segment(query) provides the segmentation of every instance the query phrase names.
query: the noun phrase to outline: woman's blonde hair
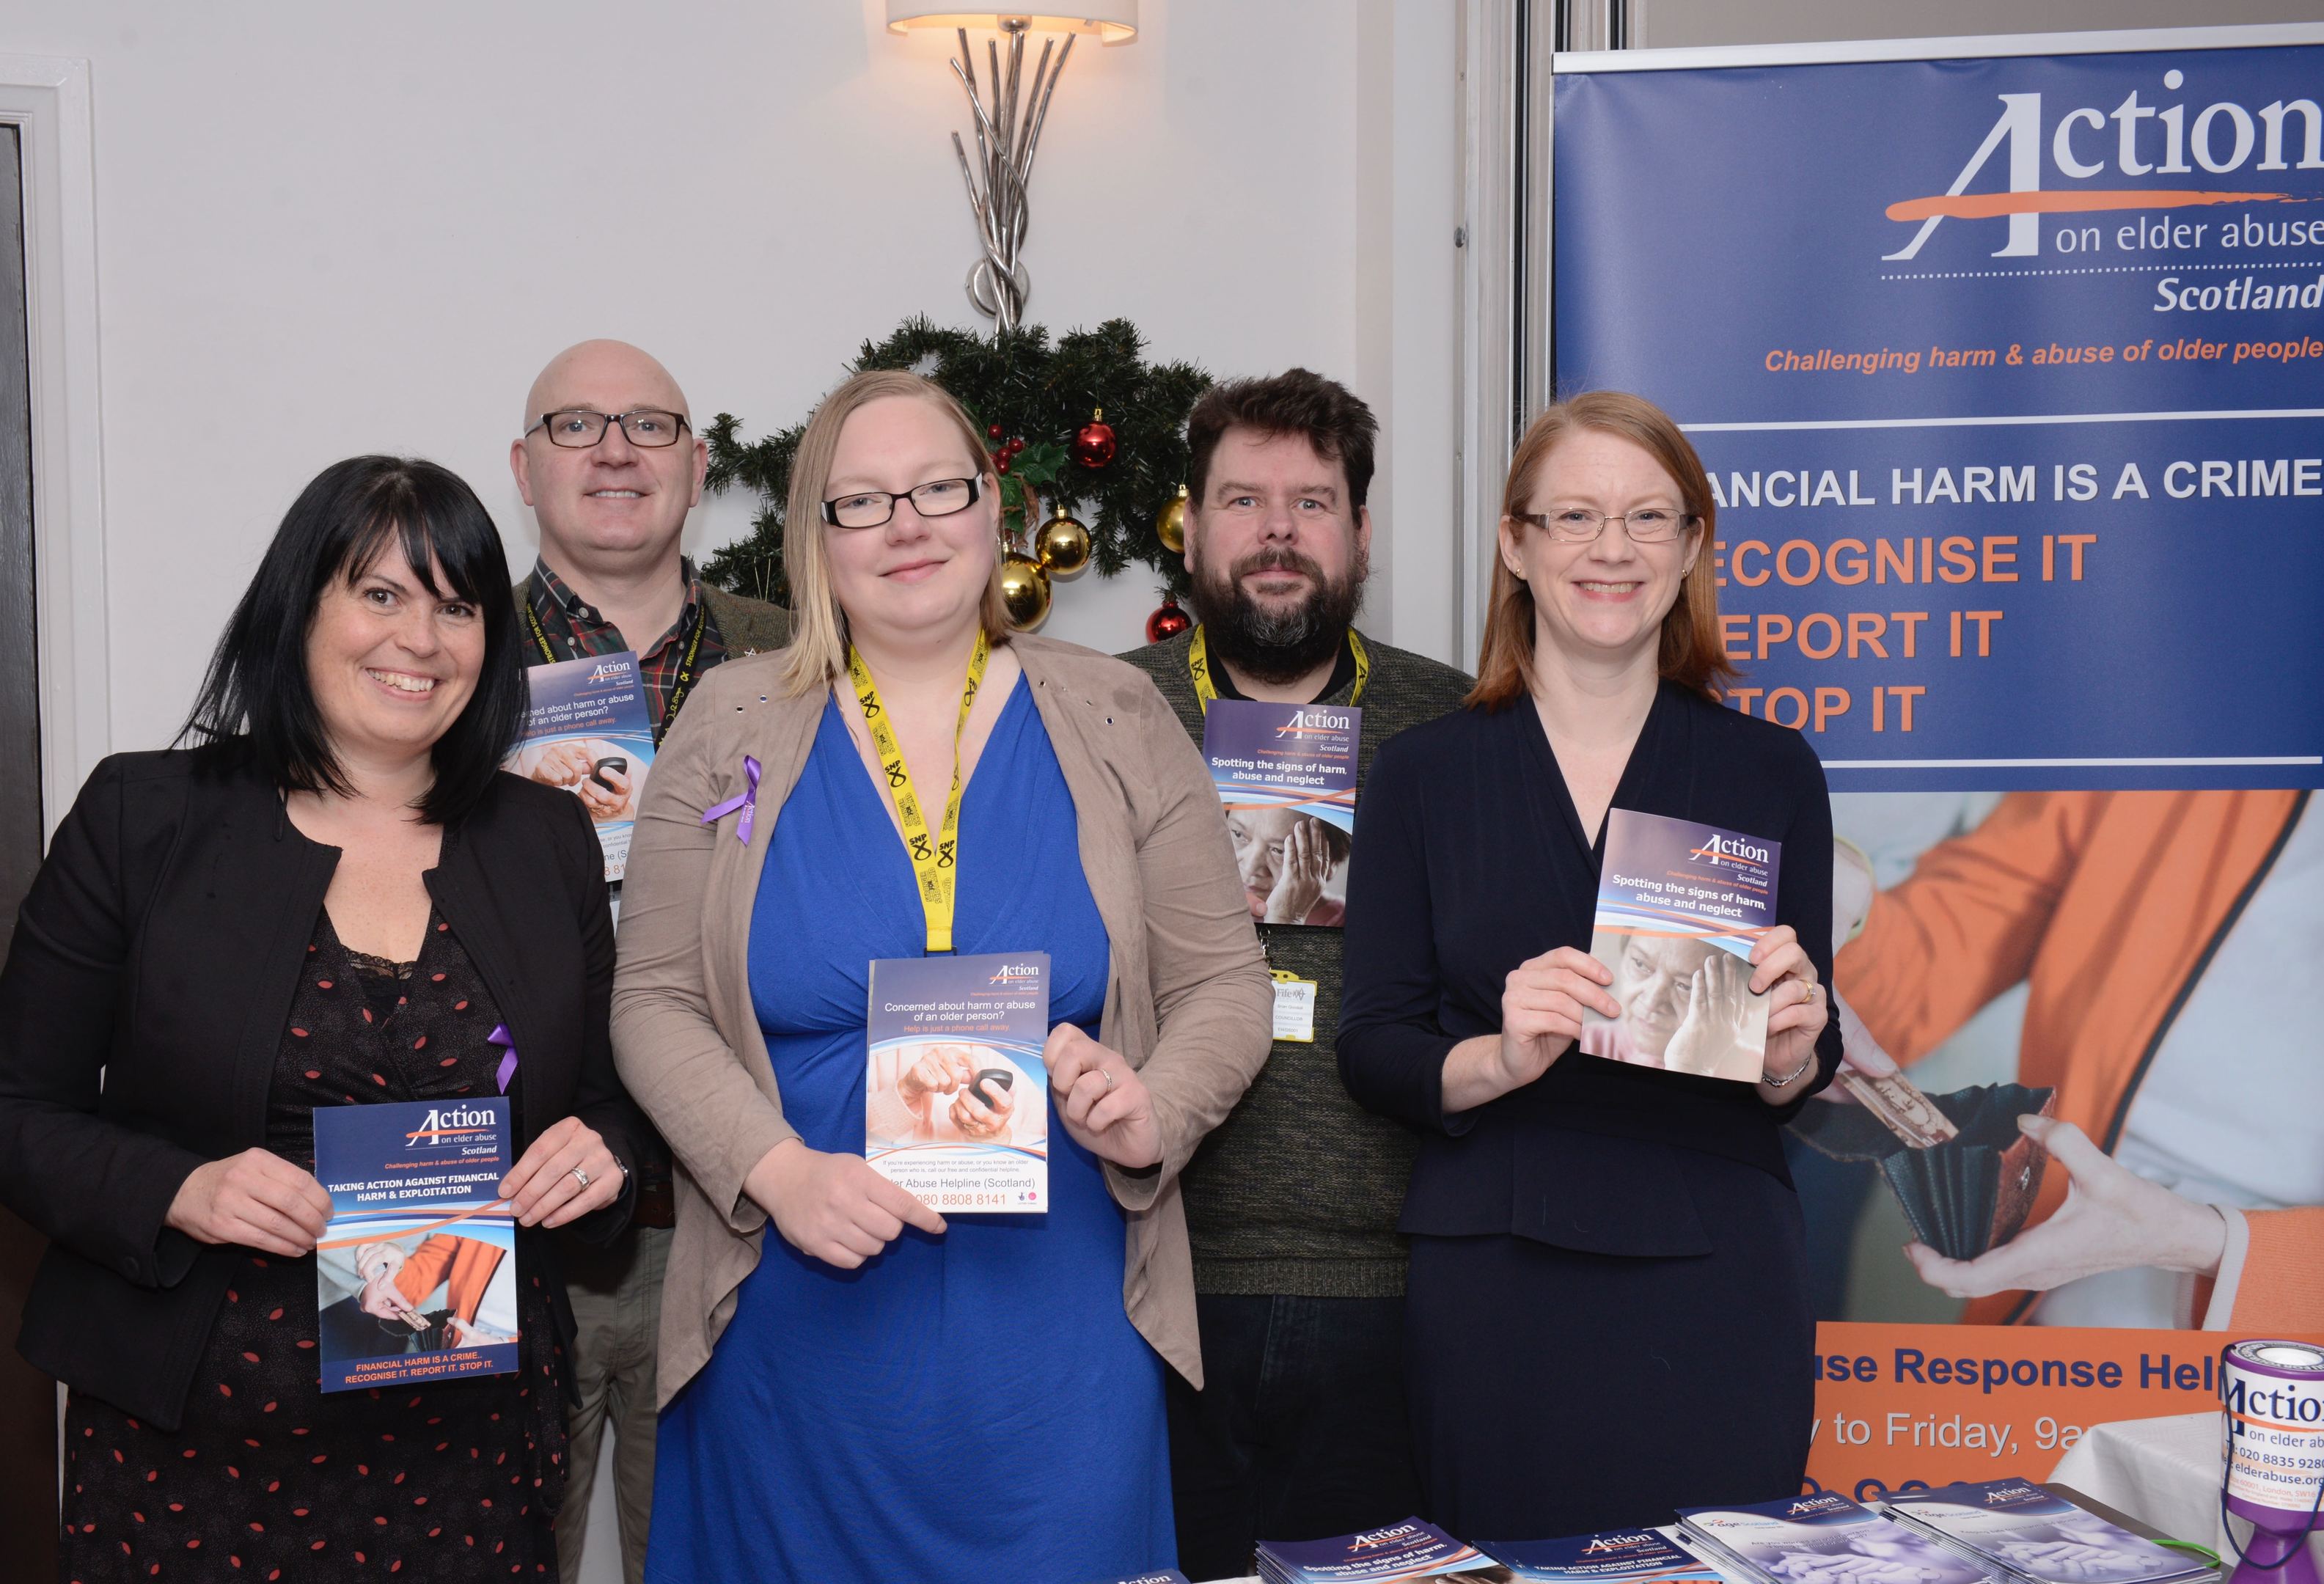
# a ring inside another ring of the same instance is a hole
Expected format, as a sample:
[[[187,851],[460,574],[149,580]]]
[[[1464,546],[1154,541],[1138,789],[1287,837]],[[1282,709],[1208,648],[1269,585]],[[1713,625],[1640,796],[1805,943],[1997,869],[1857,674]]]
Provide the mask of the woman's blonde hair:
[[[1584,428],[1615,435],[1645,449],[1679,487],[1684,511],[1695,518],[1698,554],[1660,628],[1658,675],[1716,702],[1718,683],[1740,675],[1723,650],[1718,613],[1714,557],[1708,552],[1715,538],[1716,501],[1700,457],[1678,425],[1663,410],[1638,395],[1595,391],[1546,409],[1529,427],[1514,452],[1506,484],[1501,516],[1514,520],[1529,511],[1542,463],[1563,440]],[[1477,682],[1465,703],[1492,712],[1528,695],[1536,636],[1535,600],[1530,586],[1497,553]],[[1522,523],[1518,532],[1539,530]]]
[[[784,684],[796,695],[833,682],[847,669],[848,622],[832,588],[824,536],[826,530],[822,508],[839,438],[847,419],[868,403],[893,397],[929,401],[951,419],[962,437],[966,457],[977,470],[987,499],[997,499],[997,483],[978,428],[957,400],[936,382],[905,370],[857,373],[825,397],[807,424],[793,461],[783,533],[784,568],[790,586],[792,642],[785,653]],[[1000,557],[996,541],[993,567],[979,614],[987,640],[995,646],[1008,641],[1009,632],[1000,585]]]

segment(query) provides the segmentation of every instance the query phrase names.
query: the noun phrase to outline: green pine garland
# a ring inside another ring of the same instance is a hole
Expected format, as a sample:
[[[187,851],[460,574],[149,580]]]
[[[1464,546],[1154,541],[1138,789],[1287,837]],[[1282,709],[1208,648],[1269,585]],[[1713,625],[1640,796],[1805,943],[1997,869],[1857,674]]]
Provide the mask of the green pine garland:
[[[1182,558],[1159,543],[1154,521],[1185,479],[1189,456],[1184,430],[1191,406],[1212,382],[1203,370],[1184,361],[1149,365],[1143,357],[1144,340],[1131,322],[1120,318],[1063,336],[1052,345],[1047,329],[1034,325],[985,336],[915,316],[881,343],[865,342],[852,371],[904,369],[923,372],[957,397],[979,423],[1028,441],[1001,482],[1006,528],[1023,528],[1026,485],[1038,492],[1045,516],[1061,497],[1090,530],[1096,568],[1111,576],[1137,559],[1158,571],[1169,594],[1184,594],[1187,580]],[[752,443],[738,439],[739,419],[721,412],[707,429],[710,489],[748,486],[761,500],[750,536],[716,552],[703,568],[703,576],[731,592],[787,604],[781,543],[790,474],[804,422]],[[1071,460],[1070,440],[1099,409],[1115,433],[1118,447],[1111,463],[1093,470]]]

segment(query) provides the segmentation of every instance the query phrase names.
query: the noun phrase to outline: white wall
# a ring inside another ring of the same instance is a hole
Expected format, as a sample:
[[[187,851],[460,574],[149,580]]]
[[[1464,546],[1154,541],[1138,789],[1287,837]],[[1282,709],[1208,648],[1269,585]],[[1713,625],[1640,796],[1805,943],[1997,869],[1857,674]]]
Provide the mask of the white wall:
[[[1633,47],[1668,47],[1948,36],[2314,21],[2319,14],[2317,0],[1753,0],[1743,5],[1731,0],[1628,0]],[[1582,47],[1603,47],[1594,38]]]
[[[587,335],[620,336],[654,350],[681,379],[698,417],[731,410],[760,434],[801,418],[860,345],[912,311],[977,324],[961,292],[973,236],[946,135],[968,116],[945,61],[950,35],[889,36],[878,0],[539,6],[411,0],[390,9],[270,2],[189,6],[163,0],[14,0],[0,16],[0,51],[88,57],[95,103],[113,748],[158,745],[177,725],[204,656],[283,508],[322,465],[361,450],[411,451],[444,461],[475,483],[522,563],[533,537],[503,463],[530,375],[555,349]],[[1384,544],[1370,625],[1441,653],[1450,648],[1449,603],[1396,517],[1410,507],[1420,539],[1450,541],[1449,502],[1453,159],[1452,0],[1145,0],[1139,40],[1107,51],[1083,41],[1058,90],[1034,177],[1030,318],[1057,330],[1126,314],[1151,336],[1153,355],[1192,358],[1219,374],[1305,364],[1346,379],[1397,422],[1375,510]],[[1156,580],[1138,568],[1105,587],[1092,575],[1063,585],[1047,631],[1113,649],[1139,643]],[[688,532],[698,553],[744,532],[751,503],[739,496],[706,505]]]
[[[961,292],[973,236],[946,134],[969,123],[940,35],[888,36],[880,0],[533,5],[411,0],[388,9],[272,0],[11,0],[0,15],[0,53],[88,58],[94,107],[109,718],[75,757],[164,743],[184,714],[207,654],[283,509],[320,466],[364,450],[420,453],[461,471],[494,512],[521,569],[534,538],[503,459],[531,376],[552,352],[585,336],[617,336],[654,350],[679,377],[698,418],[733,410],[755,436],[800,419],[860,345],[912,312],[980,326]],[[1346,380],[1376,406],[1388,432],[1375,493],[1376,567],[1368,628],[1450,659],[1456,161],[1452,0],[1144,0],[1139,40],[1107,51],[1083,41],[1057,92],[1034,177],[1030,318],[1058,330],[1127,315],[1151,336],[1151,355],[1191,358],[1221,375],[1305,364]],[[1140,643],[1157,579],[1137,567],[1106,585],[1090,573],[1062,585],[1047,631],[1111,649]],[[752,501],[711,501],[688,528],[697,555],[746,532]],[[599,1487],[588,1579],[614,1578],[610,1504]]]

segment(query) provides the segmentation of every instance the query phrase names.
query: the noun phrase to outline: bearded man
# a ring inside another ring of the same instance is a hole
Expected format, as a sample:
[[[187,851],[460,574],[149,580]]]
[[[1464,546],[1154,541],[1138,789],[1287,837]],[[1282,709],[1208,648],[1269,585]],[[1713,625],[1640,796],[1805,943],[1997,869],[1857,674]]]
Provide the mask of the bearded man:
[[[1268,1064],[1227,1120],[1207,1138],[1180,1179],[1193,1245],[1206,1387],[1198,1393],[1173,1376],[1169,1405],[1179,1565],[1192,1579],[1250,1574],[1255,1541],[1317,1539],[1397,1522],[1418,1510],[1400,1362],[1406,1251],[1396,1229],[1415,1145],[1408,1133],[1354,1105],[1338,1080],[1334,1053],[1342,983],[1342,935],[1330,889],[1334,872],[1362,859],[1323,821],[1245,819],[1236,852],[1259,933],[1285,997]],[[1366,405],[1338,382],[1299,369],[1213,387],[1192,410],[1185,548],[1195,628],[1123,657],[1150,676],[1198,744],[1213,700],[1249,700],[1360,708],[1358,788],[1381,741],[1461,706],[1473,679],[1449,667],[1365,637],[1353,625],[1368,573],[1377,421]]]

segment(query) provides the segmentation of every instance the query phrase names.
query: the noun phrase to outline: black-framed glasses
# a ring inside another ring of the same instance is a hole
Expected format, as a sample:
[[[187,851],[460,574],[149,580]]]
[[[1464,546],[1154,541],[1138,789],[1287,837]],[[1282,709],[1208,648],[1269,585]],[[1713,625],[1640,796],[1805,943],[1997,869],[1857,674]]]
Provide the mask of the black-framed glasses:
[[[611,425],[619,423],[630,445],[646,448],[662,448],[677,444],[683,431],[691,426],[684,415],[662,410],[641,408],[617,414],[606,414],[586,409],[570,409],[543,414],[534,428],[545,430],[551,444],[567,448],[590,448],[601,443]]]
[[[1550,513],[1517,513],[1514,520],[1532,524],[1562,543],[1587,543],[1598,539],[1609,521],[1623,520],[1628,537],[1636,543],[1664,543],[1674,539],[1700,520],[1700,517],[1666,507],[1645,507],[1625,514],[1608,514],[1580,508],[1564,508]]]
[[[969,508],[981,497],[981,481],[973,476],[929,481],[900,495],[887,492],[869,491],[850,493],[822,502],[822,514],[825,524],[852,530],[885,526],[892,518],[897,499],[908,499],[921,518],[949,516]]]

